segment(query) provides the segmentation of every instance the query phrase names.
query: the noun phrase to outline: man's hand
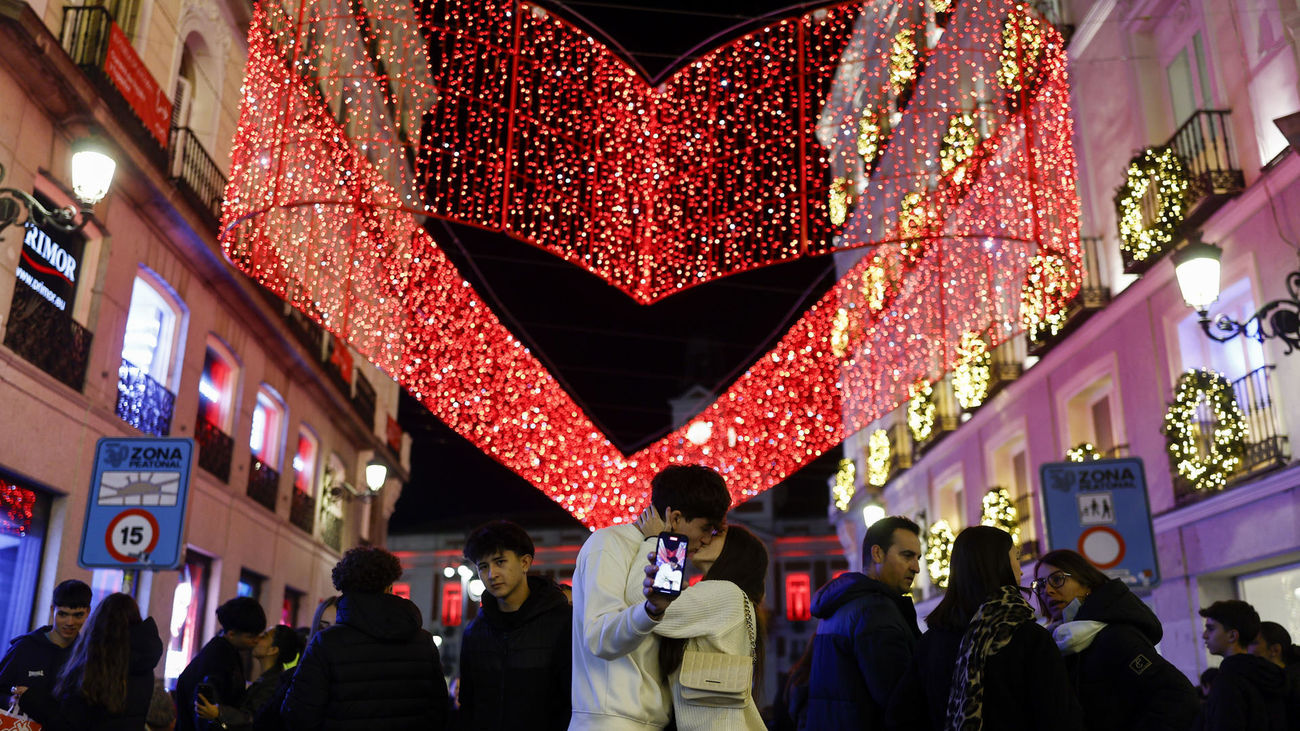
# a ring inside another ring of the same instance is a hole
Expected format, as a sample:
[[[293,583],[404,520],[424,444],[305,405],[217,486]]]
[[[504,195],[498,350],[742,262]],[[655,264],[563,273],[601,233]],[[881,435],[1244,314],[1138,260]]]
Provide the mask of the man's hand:
[[[645,607],[648,615],[657,620],[662,617],[663,613],[676,596],[666,595],[655,591],[654,582],[657,572],[656,555],[652,553],[647,556],[649,562],[644,569],[646,577],[643,582],[643,592],[646,597]]]
[[[219,707],[211,703],[201,694],[196,694],[195,710],[200,717],[210,720],[214,720],[218,718],[219,714]]]
[[[666,525],[653,506],[652,504],[645,509],[634,523],[645,539],[657,536],[666,529]]]
[[[28,686],[13,686],[11,688],[9,700],[9,706],[12,706],[18,703],[21,696],[28,690]]]

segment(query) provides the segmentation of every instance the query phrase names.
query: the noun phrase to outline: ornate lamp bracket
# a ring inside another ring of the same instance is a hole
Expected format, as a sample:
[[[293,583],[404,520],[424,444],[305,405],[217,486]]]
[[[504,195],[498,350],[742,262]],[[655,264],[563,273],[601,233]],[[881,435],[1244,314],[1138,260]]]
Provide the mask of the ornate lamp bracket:
[[[1266,339],[1279,338],[1286,344],[1285,355],[1300,349],[1300,270],[1287,274],[1286,284],[1291,298],[1271,301],[1262,306],[1253,316],[1244,322],[1238,322],[1223,314],[1211,319],[1207,311],[1200,311],[1200,324],[1206,335],[1217,342],[1226,342],[1242,335],[1262,343]]]
[[[14,188],[0,187],[0,234],[11,225],[24,223],[29,221],[39,227],[53,227],[66,232],[74,232],[83,229],[91,218],[91,212],[86,209],[79,210],[72,207],[48,209],[29,193]],[[0,182],[5,178],[5,168],[0,164]]]

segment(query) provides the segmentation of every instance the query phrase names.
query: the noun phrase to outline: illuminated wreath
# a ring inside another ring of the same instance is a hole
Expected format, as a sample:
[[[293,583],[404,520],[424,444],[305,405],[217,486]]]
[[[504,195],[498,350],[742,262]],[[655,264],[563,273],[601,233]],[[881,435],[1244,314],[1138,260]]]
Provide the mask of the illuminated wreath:
[[[950,561],[952,548],[955,537],[946,520],[939,520],[929,527],[927,532],[925,557],[927,570],[934,585],[940,588],[946,588],[950,577]]]
[[[832,496],[836,508],[842,512],[848,509],[856,490],[856,466],[852,459],[841,459],[836,473],[834,477],[834,484],[832,490]]]
[[[996,487],[989,490],[982,499],[982,525],[991,526],[1003,529],[1012,536],[1014,542],[1019,543],[1020,535],[1018,513],[1006,488]]]
[[[976,333],[968,332],[963,335],[957,350],[959,361],[952,374],[952,383],[955,395],[962,408],[968,410],[980,406],[988,394],[992,375],[991,366],[991,356],[983,339]]]
[[[1209,369],[1196,369],[1184,373],[1179,380],[1173,400],[1165,415],[1163,431],[1165,435],[1172,469],[1198,490],[1216,491],[1224,488],[1228,477],[1241,463],[1248,433],[1244,415],[1237,402],[1230,383],[1223,375]],[[1213,414],[1213,422],[1199,420],[1196,412],[1203,401]],[[1209,454],[1203,454],[1200,447],[1208,441]],[[1207,429],[1212,429],[1207,440],[1202,435]]]
[[[1067,460],[1073,462],[1082,462],[1102,459],[1101,455],[1093,444],[1089,442],[1084,442],[1067,450],[1066,455]]]
[[[1079,270],[1064,258],[1054,254],[1032,256],[1024,278],[1021,291],[1021,322],[1025,326],[1029,339],[1034,340],[1056,335],[1068,320],[1068,300],[1077,291],[1079,284]]]
[[[875,487],[882,487],[887,483],[890,473],[891,442],[887,431],[883,429],[877,429],[869,436],[867,460],[868,464],[867,483]]]
[[[937,409],[934,399],[933,387],[927,382],[922,382],[913,386],[911,390],[912,394],[907,406],[907,422],[912,437],[915,442],[925,442],[933,433],[937,415]]]
[[[1187,208],[1190,177],[1186,164],[1178,154],[1168,147],[1153,147],[1146,150],[1130,162],[1125,182],[1118,190],[1116,200],[1120,218],[1119,222],[1120,246],[1135,261],[1144,261],[1160,251],[1173,241],[1177,227],[1182,223]],[[1142,203],[1152,185],[1156,186],[1158,205],[1154,219],[1148,223],[1144,221]]]

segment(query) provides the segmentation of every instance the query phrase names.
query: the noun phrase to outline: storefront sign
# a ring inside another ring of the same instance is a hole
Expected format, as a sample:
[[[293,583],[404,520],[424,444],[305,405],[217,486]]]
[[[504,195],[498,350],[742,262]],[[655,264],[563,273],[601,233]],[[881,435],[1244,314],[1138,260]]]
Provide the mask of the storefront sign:
[[[98,441],[78,564],[85,568],[165,570],[178,567],[184,559],[183,533],[194,444],[192,439],[170,438],[105,438]]]
[[[1148,498],[1142,461],[1136,458],[1043,464],[1040,468],[1049,548],[1076,550],[1111,578],[1119,578],[1134,589],[1151,589],[1159,583],[1159,567],[1156,559]]]
[[[115,22],[110,24],[110,35],[103,68],[105,73],[150,133],[163,148],[167,148],[172,104],[170,99],[147,69],[123,32]]]
[[[29,221],[25,225],[23,245],[16,273],[17,278],[61,311],[69,311],[75,300],[81,260],[85,250],[85,238],[80,233],[61,231],[53,227],[47,229],[41,228]],[[38,201],[47,208],[58,208],[53,202],[39,194],[34,194]]]

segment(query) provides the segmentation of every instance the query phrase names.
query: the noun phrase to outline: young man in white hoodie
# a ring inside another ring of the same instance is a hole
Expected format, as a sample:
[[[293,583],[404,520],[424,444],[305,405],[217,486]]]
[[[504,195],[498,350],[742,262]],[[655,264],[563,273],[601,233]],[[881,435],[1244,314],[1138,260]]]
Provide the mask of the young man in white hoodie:
[[[658,642],[651,633],[662,612],[656,612],[643,595],[644,557],[654,550],[653,538],[644,538],[636,525],[622,524],[595,531],[578,554],[573,581],[573,659],[571,731],[637,731],[665,728],[671,717],[671,695],[663,682],[658,660]],[[688,557],[707,544],[724,525],[731,498],[723,478],[715,470],[699,465],[670,465],[652,479],[652,508],[668,530],[688,536]]]

